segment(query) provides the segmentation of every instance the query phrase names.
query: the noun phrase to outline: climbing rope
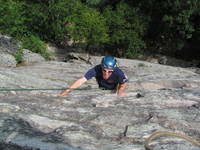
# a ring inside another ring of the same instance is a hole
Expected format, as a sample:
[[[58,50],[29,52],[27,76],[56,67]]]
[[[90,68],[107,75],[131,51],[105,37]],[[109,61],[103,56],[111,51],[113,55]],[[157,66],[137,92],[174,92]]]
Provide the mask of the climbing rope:
[[[25,88],[13,89],[15,88],[11,89],[1,88],[3,89],[0,89],[1,92],[5,92],[14,91],[34,91],[47,90],[65,90],[68,88],[48,88],[44,89],[38,88]]]
[[[70,89],[73,90],[93,90],[97,89],[106,90],[103,88],[92,88],[89,86],[90,87],[78,88],[74,89],[70,88],[17,88],[19,89],[15,88],[11,89],[12,88],[0,88],[0,92],[4,92],[15,91],[50,91],[57,90],[55,91],[64,90]]]
[[[152,150],[154,149],[150,148],[149,143],[154,139],[159,136],[172,136],[184,139],[199,147],[200,147],[200,143],[193,139],[185,135],[184,135],[177,133],[170,132],[166,131],[159,131],[152,134],[152,135],[145,140],[144,145],[145,149],[148,150]]]

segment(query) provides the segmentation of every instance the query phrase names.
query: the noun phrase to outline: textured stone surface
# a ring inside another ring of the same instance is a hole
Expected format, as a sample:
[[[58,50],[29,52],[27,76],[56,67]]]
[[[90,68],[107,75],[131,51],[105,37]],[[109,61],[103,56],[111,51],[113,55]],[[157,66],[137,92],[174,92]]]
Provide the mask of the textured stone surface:
[[[0,34],[0,53],[4,52],[5,53],[13,54],[13,55],[15,54],[17,49],[19,46],[16,40],[13,38],[9,36],[3,35]]]
[[[134,60],[118,59],[119,65],[125,72],[129,79],[128,88],[124,97],[117,97],[115,93],[98,89],[94,78],[82,86],[82,90],[74,90],[69,96],[63,97],[58,97],[57,94],[61,92],[56,90],[48,91],[18,91],[0,92],[0,142],[0,147],[9,147],[11,150],[20,148],[26,150],[32,149],[49,150],[144,150],[144,142],[150,135],[156,131],[167,131],[179,133],[187,135],[200,142],[200,75],[189,70]],[[64,88],[83,75],[92,65],[81,63],[65,63],[52,61],[50,62],[44,62],[30,66],[23,66],[15,68],[0,68],[0,88]],[[167,150],[199,150],[199,148],[184,140],[176,138],[166,137],[162,137],[154,140],[150,145],[153,149],[158,150],[164,149]],[[97,64],[101,59],[101,57],[91,57],[92,64]]]
[[[0,34],[0,66],[3,67],[16,67],[17,62],[16,61],[15,57],[14,57],[18,48],[20,47],[20,42],[18,42],[14,39],[11,37],[3,35]],[[25,65],[31,65],[31,64],[45,61],[45,60],[40,54],[31,52],[30,50],[25,49],[23,50],[22,63]]]
[[[16,63],[15,57],[7,53],[0,53],[0,67],[16,67],[17,61]]]
[[[24,49],[23,51],[22,62],[23,64],[28,65],[35,63],[37,63],[45,61],[44,56],[43,58],[40,54],[31,52],[30,50]]]

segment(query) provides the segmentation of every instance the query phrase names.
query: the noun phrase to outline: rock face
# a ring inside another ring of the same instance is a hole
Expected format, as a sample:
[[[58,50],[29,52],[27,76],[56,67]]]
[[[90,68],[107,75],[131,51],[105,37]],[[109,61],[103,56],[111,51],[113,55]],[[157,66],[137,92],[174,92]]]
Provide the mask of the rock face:
[[[2,35],[0,33],[0,66],[3,67],[16,67],[17,62],[16,61],[14,56],[16,52],[16,50],[18,47],[17,42],[12,38],[8,36]]]
[[[16,59],[15,58],[16,52],[17,54],[17,49],[20,48],[20,43],[21,42],[17,41],[11,37],[3,35],[0,34],[0,67],[16,67],[17,63]],[[31,64],[45,61],[44,56],[43,58],[40,54],[29,51],[31,50],[23,49],[22,63],[25,65],[31,65]]]
[[[8,53],[11,54],[15,54],[17,49],[19,46],[16,40],[13,38],[9,36],[3,35],[0,34],[0,52]]]
[[[128,88],[124,97],[117,97],[115,93],[98,89],[95,79],[90,80],[78,90],[74,90],[68,97],[59,97],[56,95],[62,91],[52,89],[68,87],[71,83],[83,75],[92,65],[85,63],[68,63],[52,61],[44,62],[30,66],[22,66],[15,68],[0,68],[0,89],[19,89],[30,88],[51,89],[53,90],[18,91],[14,90],[8,91],[0,91],[0,148],[4,150],[37,150],[120,150],[145,150],[144,145],[144,141],[153,133],[157,131],[168,131],[178,133],[189,136],[199,142],[200,138],[200,75],[189,70],[173,67],[133,60],[123,59],[118,59],[119,65],[125,72],[129,79]],[[198,150],[200,148],[184,140],[167,136],[155,139],[150,145],[153,149],[158,150],[164,149],[167,150]],[[90,61],[94,64],[99,63],[102,57],[91,57]]]
[[[17,62],[16,61],[14,56],[7,53],[0,53],[0,66],[3,67],[16,67]]]
[[[40,54],[36,53],[33,53],[32,51],[25,49],[23,49],[22,63],[25,65],[31,65],[31,64],[45,61],[44,56],[43,58]]]

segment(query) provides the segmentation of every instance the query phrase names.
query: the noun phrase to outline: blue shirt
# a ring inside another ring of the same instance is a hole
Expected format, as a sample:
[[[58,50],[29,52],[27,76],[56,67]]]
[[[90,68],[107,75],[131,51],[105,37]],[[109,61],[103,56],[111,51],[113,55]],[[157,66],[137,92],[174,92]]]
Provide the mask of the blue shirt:
[[[127,82],[128,80],[123,71],[117,67],[115,68],[110,77],[106,80],[103,79],[103,74],[101,65],[98,65],[89,70],[88,71],[84,76],[87,80],[91,79],[91,78],[95,77],[97,82],[100,88],[101,87],[107,89],[112,90],[116,89],[117,85],[120,84]]]

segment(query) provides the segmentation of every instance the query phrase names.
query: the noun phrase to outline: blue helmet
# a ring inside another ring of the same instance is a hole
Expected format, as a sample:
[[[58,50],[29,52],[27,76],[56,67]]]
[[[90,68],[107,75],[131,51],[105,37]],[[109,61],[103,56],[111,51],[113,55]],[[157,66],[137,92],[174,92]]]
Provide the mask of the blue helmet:
[[[117,67],[117,60],[112,56],[106,56],[102,59],[101,64],[102,68],[110,69],[114,69],[113,70]]]

